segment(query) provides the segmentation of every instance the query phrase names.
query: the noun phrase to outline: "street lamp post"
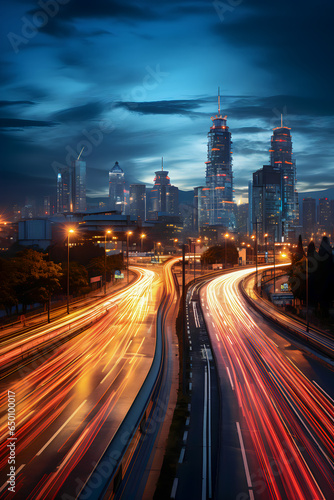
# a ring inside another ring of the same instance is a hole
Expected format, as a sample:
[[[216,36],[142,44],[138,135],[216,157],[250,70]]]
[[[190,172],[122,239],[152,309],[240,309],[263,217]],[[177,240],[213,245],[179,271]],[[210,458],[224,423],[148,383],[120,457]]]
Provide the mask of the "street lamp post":
[[[104,268],[104,294],[106,294],[106,271],[107,263],[106,252],[107,234],[111,234],[112,231],[111,230],[107,230],[105,233],[105,242],[104,240],[105,245]]]
[[[74,233],[74,231],[73,229],[69,229],[67,235],[67,314],[69,314],[69,287],[70,289],[69,280],[70,276],[69,263],[69,237],[70,233]]]
[[[268,233],[266,233],[264,234],[265,242],[265,262],[268,263],[268,259],[267,244]]]
[[[306,331],[309,332],[309,278],[308,259],[308,255],[306,255]]]
[[[273,237],[273,254],[274,272],[274,285],[273,290],[275,294],[276,282],[276,264],[275,259],[276,261],[275,250],[275,242],[276,230],[274,230]]]
[[[127,283],[129,283],[129,236],[132,235],[132,231],[129,231],[126,233],[127,237]]]
[[[141,254],[143,251],[143,240],[146,236],[147,235],[143,233],[140,235],[141,243]]]
[[[224,236],[225,240],[225,260],[224,267],[226,270],[227,264],[227,239],[229,236],[229,235],[227,232]]]

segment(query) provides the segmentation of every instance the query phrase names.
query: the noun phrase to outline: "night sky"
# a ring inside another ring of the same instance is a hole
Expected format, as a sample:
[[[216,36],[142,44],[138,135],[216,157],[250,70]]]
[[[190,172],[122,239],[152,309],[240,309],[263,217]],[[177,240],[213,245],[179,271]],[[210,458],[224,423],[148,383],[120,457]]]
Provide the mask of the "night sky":
[[[333,30],[334,4],[332,0],[314,1],[269,2],[265,0],[177,1],[52,0],[48,1],[8,0],[1,3],[1,82],[2,88],[0,122],[1,137],[0,206],[23,203],[26,197],[40,197],[55,193],[56,163],[64,165],[86,145],[82,157],[87,163],[87,195],[105,197],[108,191],[108,171],[118,160],[128,181],[152,184],[155,169],[160,168],[162,155],[173,184],[185,190],[204,184],[207,135],[211,122],[210,117],[217,113],[217,87],[221,88],[221,108],[232,133],[236,200],[247,201],[247,185],[253,171],[268,163],[271,129],[280,124],[280,114],[285,113],[284,123],[291,128],[299,191],[326,189],[334,185],[333,139],[334,111],[333,84]]]

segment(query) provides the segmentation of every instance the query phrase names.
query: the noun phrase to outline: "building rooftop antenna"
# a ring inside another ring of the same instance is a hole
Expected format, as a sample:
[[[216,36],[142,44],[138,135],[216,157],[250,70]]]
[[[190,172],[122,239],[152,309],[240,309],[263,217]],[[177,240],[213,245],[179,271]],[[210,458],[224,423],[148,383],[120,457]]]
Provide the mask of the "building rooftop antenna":
[[[219,117],[221,113],[220,110],[220,87],[218,87],[218,115]]]
[[[163,172],[163,158],[162,156],[162,162],[161,169]]]
[[[283,114],[281,114],[281,129],[283,126]]]
[[[85,147],[86,146],[83,146],[77,159],[77,161],[79,161],[82,153]]]

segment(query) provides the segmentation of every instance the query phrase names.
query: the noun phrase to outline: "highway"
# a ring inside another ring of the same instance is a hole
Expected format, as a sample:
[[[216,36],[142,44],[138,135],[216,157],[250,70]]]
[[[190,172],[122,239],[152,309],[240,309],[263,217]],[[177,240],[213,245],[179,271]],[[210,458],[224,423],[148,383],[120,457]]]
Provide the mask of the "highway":
[[[61,499],[68,500],[76,498],[126,414],[139,390],[151,366],[155,348],[156,324],[156,312],[160,302],[162,283],[158,273],[134,267],[140,278],[128,288],[99,301],[90,314],[103,313],[98,320],[74,337],[50,351],[44,351],[32,362],[12,368],[0,379],[0,442],[1,498],[13,498],[13,494],[7,488],[6,475],[9,470],[7,441],[9,436],[7,422],[8,390],[15,394],[16,409],[15,450],[16,483],[15,499],[24,500]],[[79,318],[83,312],[79,311],[70,318]]]
[[[200,294],[201,304],[216,360],[222,396],[221,450],[216,498],[229,499],[300,499],[309,500],[334,498],[333,480],[334,474],[334,448],[333,367],[322,364],[286,338],[280,329],[269,324],[251,309],[240,293],[239,284],[246,275],[255,271],[247,269],[227,274],[213,280],[203,287]]]

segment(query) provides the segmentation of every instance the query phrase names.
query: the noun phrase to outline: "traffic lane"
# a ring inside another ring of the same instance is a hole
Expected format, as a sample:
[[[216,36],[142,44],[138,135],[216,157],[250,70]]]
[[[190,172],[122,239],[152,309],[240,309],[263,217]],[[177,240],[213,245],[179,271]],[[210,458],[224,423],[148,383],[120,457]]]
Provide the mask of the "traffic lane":
[[[191,401],[189,405],[189,414],[183,436],[184,440],[177,471],[178,483],[176,493],[176,499],[190,498],[197,499],[209,498],[210,492],[214,494],[217,470],[218,449],[220,440],[219,431],[219,419],[220,415],[219,404],[219,392],[217,376],[211,352],[211,347],[198,301],[198,285],[189,294],[187,302],[187,334],[189,345],[189,362],[189,382],[187,388],[191,383]],[[207,355],[210,360],[208,364]]]
[[[302,481],[316,494],[320,495],[317,480],[310,478],[304,459],[304,455],[316,470],[318,461],[324,462],[324,456],[320,457],[317,452],[318,443],[314,446],[312,440],[308,439],[309,431],[304,430],[297,413],[301,408],[295,408],[293,400],[298,393],[298,406],[302,406],[302,413],[306,407],[306,420],[321,443],[331,450],[326,435],[331,432],[327,415],[320,410],[326,429],[325,434],[316,426],[307,412],[311,412],[313,419],[318,415],[313,388],[302,379],[291,363],[281,357],[278,351],[258,328],[251,318],[243,313],[245,305],[240,306],[237,290],[232,287],[236,278],[226,277],[219,282],[223,292],[211,297],[211,306],[214,310],[215,321],[222,333],[217,332],[228,355],[232,370],[232,379],[235,384],[239,404],[243,405],[246,417],[248,430],[252,436],[251,444],[256,452],[257,457],[263,461],[265,470],[268,475],[267,484],[272,485],[279,490],[291,489],[291,484],[297,477],[297,486],[303,491]],[[281,456],[287,457],[288,451],[292,453],[294,462],[286,468],[290,476],[288,478],[286,472],[280,471],[279,477],[273,479],[269,458],[278,462]],[[293,433],[298,432],[298,436],[306,450],[302,455],[297,445],[283,428],[286,424]],[[322,474],[316,474],[323,487],[327,492],[329,470]],[[283,445],[279,446],[267,432],[269,427],[274,435],[279,435],[283,444],[287,443],[289,450],[284,450]],[[287,377],[297,379],[292,392],[285,382]],[[315,398],[321,400],[320,405],[328,406],[318,393]],[[285,408],[284,417],[276,408]],[[257,442],[254,437],[257,433],[261,437]],[[312,460],[311,455],[317,457]]]
[[[244,470],[244,466],[240,449],[240,444],[236,422],[240,422],[242,411],[235,396],[235,386],[231,377],[231,366],[223,345],[218,334],[217,328],[204,297],[205,296],[207,284],[201,289],[201,307],[207,330],[209,334],[217,371],[220,395],[220,423],[219,427],[220,441],[219,453],[217,459],[217,473],[215,498],[238,499],[249,499],[248,492],[247,480]]]
[[[107,422],[108,432],[103,428],[104,438],[100,441],[105,445],[105,439],[114,433],[138,391],[152,361],[155,343],[154,319],[158,296],[159,281],[155,282],[155,292],[150,283],[146,283],[149,309],[137,297],[133,299],[137,304],[137,309],[133,307],[129,309],[129,302],[126,296],[125,306],[119,310],[118,328],[113,325],[108,328],[104,325],[103,331],[97,331],[101,344],[96,343],[91,330],[79,339],[74,339],[63,348],[63,356],[50,360],[43,366],[45,378],[44,383],[36,379],[42,372],[42,368],[31,373],[27,383],[31,390],[35,381],[35,397],[40,397],[39,388],[48,383],[50,385],[55,374],[62,376],[62,370],[72,370],[66,373],[69,384],[72,384],[72,393],[70,385],[62,392],[58,387],[58,394],[53,393],[53,398],[63,398],[62,413],[45,431],[36,441],[25,442],[25,445],[32,445],[32,454],[37,453],[37,448],[43,446],[71,415],[74,407],[78,408],[83,401],[88,401],[80,411],[93,409],[92,419],[96,421],[100,417],[100,427],[103,419]],[[33,465],[37,470],[50,471],[59,466],[60,457],[59,452],[61,447],[72,432],[76,422],[74,417],[47,448],[48,452],[55,460],[52,464],[48,463],[46,468],[37,464],[37,457]],[[104,404],[107,399],[109,408],[122,390],[121,396],[113,410],[111,419]],[[46,423],[48,418],[54,419],[58,416],[57,409],[44,417],[42,424],[38,420],[39,428]],[[51,398],[51,402],[57,402],[49,395],[43,394],[43,410],[51,410],[47,406],[47,398]],[[81,358],[81,368],[72,369],[73,362]],[[95,430],[92,426],[86,432],[88,438],[94,434]],[[89,451],[94,451],[94,460],[100,455],[95,453],[96,441]],[[83,358],[82,352],[88,352],[88,359]],[[148,322],[143,322],[143,315],[148,317]],[[121,389],[125,380],[126,391]],[[129,325],[124,318],[124,311],[128,319]],[[20,463],[27,463],[26,456],[22,456],[25,461]],[[36,412],[37,419],[42,410]],[[66,445],[61,451],[65,454]],[[32,437],[32,430],[30,425],[30,437]],[[55,476],[52,481],[59,482]],[[102,355],[101,348],[106,348]],[[117,373],[117,369],[121,374],[121,378]],[[133,337],[129,343],[128,337]],[[22,402],[26,400],[23,394]],[[151,329],[151,335],[147,334]],[[136,376],[132,375],[136,370]],[[100,410],[100,416],[96,416]],[[85,415],[81,415],[81,421]],[[20,407],[17,412],[21,413]],[[105,384],[108,390],[104,389]]]

